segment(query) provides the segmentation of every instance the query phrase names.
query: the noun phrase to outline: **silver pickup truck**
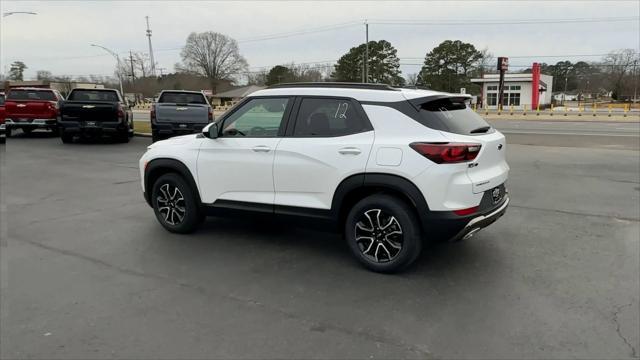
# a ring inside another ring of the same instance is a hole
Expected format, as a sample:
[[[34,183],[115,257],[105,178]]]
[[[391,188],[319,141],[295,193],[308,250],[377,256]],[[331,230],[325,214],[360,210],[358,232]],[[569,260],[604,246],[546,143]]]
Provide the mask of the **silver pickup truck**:
[[[213,110],[203,93],[195,91],[171,90],[166,90],[161,92],[156,103],[153,104],[150,113],[153,142],[173,136],[199,132],[209,123],[213,121]]]

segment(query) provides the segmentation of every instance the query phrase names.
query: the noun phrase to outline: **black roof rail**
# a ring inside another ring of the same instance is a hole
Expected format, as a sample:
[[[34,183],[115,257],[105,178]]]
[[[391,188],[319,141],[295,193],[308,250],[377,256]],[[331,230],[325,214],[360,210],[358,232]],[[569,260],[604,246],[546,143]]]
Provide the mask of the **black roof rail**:
[[[285,88],[340,88],[359,89],[395,91],[400,91],[398,89],[386,84],[372,83],[364,83],[342,82],[300,82],[298,83],[289,83],[275,84],[268,87],[268,89]]]

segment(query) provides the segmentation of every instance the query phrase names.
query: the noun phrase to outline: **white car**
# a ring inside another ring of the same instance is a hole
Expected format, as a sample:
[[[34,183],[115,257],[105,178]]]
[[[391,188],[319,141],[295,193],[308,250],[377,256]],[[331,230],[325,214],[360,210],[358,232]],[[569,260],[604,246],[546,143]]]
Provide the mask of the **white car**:
[[[262,213],[283,218],[293,225],[304,219],[310,219],[343,232],[353,254],[369,269],[380,272],[394,272],[409,266],[419,255],[424,240],[446,237],[455,240],[468,238],[503,215],[509,202],[505,185],[509,169],[505,159],[505,137],[467,107],[468,96],[424,90],[400,89],[377,84],[323,83],[280,84],[253,93],[199,134],[182,136],[154,143],[139,161],[144,195],[161,225],[171,232],[186,233],[193,231],[207,215],[233,215]]]

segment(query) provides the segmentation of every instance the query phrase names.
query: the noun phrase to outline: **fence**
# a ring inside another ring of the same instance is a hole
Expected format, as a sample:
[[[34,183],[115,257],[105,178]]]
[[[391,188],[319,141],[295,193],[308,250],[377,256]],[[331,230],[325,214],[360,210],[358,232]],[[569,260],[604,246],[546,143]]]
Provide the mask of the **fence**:
[[[617,116],[621,117],[634,116],[640,116],[640,112],[636,109],[631,110],[631,104],[610,104],[600,105],[595,103],[586,105],[580,105],[576,107],[560,107],[551,105],[548,109],[540,109],[540,105],[536,109],[532,109],[526,105],[518,107],[510,106],[505,107],[500,106],[496,109],[478,109],[476,104],[472,105],[473,110],[479,114],[487,116],[491,115],[495,115],[499,116],[504,115],[535,116],[588,116],[604,116],[608,117]]]

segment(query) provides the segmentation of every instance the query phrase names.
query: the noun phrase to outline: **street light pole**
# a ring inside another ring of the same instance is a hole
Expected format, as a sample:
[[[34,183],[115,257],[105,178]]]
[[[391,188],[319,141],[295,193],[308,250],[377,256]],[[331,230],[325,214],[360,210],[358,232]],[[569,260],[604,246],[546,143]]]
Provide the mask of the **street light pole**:
[[[364,70],[365,78],[363,82],[368,83],[369,74],[368,72],[368,68],[369,48],[369,28],[368,23],[365,19],[366,44],[365,49],[365,57]]]
[[[36,15],[38,14],[34,12],[18,11],[14,11],[16,12],[4,12],[2,15],[3,18],[13,15],[17,14]],[[4,74],[6,77],[6,70],[5,68]],[[1,29],[0,31],[1,33]],[[0,47],[1,49],[1,45]]]
[[[90,46],[101,48],[110,54],[116,59],[117,63],[117,71],[119,82],[121,96],[125,97],[124,96],[123,86],[121,72],[120,74],[121,67],[121,63],[118,54],[111,50],[103,46],[95,44],[90,44]]]
[[[2,17],[6,17],[17,14],[35,15],[37,15],[37,13],[33,12],[29,12],[17,11],[15,12],[7,12],[3,13]]]

